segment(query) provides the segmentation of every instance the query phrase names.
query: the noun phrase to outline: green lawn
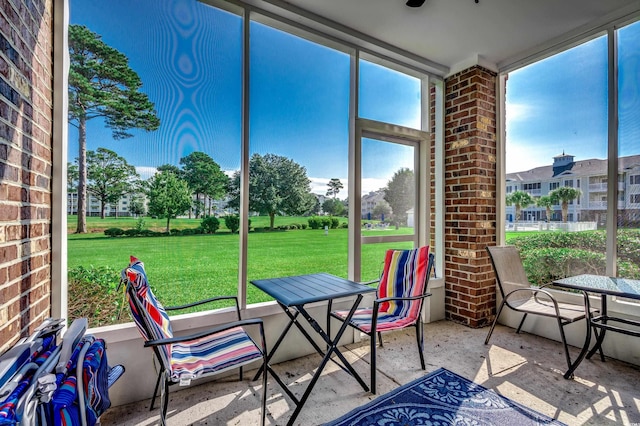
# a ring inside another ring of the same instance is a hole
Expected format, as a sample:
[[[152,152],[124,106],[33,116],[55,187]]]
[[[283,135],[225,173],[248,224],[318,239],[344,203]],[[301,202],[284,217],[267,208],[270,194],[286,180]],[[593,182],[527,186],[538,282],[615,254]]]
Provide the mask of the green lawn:
[[[166,305],[178,305],[211,296],[237,294],[239,235],[222,232],[211,235],[204,235],[161,237],[108,238],[102,233],[68,234],[68,267],[107,266],[119,271],[126,266],[131,254],[145,262],[150,282],[159,299]],[[346,278],[348,229],[331,229],[326,236],[324,230],[299,230],[250,233],[248,239],[248,280],[320,272],[327,272]],[[384,252],[387,248],[410,248],[411,243],[370,244],[362,247],[363,280],[376,279],[380,273]],[[270,300],[266,294],[248,285],[248,302],[253,303]],[[410,233],[411,229],[382,231],[366,231],[366,236],[384,233]],[[302,223],[299,219],[289,223]]]

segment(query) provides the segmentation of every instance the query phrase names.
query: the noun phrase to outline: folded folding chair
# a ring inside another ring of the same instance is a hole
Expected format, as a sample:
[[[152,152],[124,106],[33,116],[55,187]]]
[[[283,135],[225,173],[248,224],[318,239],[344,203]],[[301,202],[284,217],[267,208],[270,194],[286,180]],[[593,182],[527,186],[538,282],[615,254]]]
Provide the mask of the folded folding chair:
[[[281,386],[285,386],[267,363],[266,358],[267,353],[262,319],[241,320],[237,297],[215,297],[183,306],[164,308],[154,295],[149,285],[143,263],[132,256],[129,266],[122,271],[122,282],[125,286],[133,318],[145,341],[144,346],[153,348],[155,357],[159,364],[158,376],[150,408],[153,409],[156,395],[159,388],[161,392],[161,423],[165,425],[168,400],[169,386],[177,383],[188,385],[194,379],[220,374],[236,368],[240,369],[240,380],[242,380],[242,367],[256,361],[261,361],[266,368]],[[174,337],[169,316],[166,311],[182,309],[220,300],[228,300],[235,301],[235,308],[238,320],[230,323],[187,336]],[[262,415],[261,422],[264,426],[266,413],[267,377],[263,373],[262,394]],[[242,327],[255,325],[259,330],[261,340],[260,344],[256,343]]]
[[[42,391],[52,391],[46,385],[42,385],[40,381],[43,376],[50,372],[59,356],[60,349],[57,341],[58,335],[63,326],[63,320],[47,318],[30,336],[19,341],[0,357],[0,425],[30,425],[35,423],[35,411],[39,406],[38,399]]]
[[[109,407],[108,389],[125,370],[122,366],[109,367],[106,360],[104,341],[84,334],[88,324],[86,318],[76,319],[68,329],[59,343],[59,333],[65,322],[60,319],[47,319],[31,336],[21,341],[0,357],[0,425],[22,425],[26,426],[53,425],[95,425],[100,414]],[[73,376],[79,385],[72,393],[68,392],[69,378]],[[99,389],[100,398],[95,397],[95,389]],[[63,405],[58,404],[62,395]]]

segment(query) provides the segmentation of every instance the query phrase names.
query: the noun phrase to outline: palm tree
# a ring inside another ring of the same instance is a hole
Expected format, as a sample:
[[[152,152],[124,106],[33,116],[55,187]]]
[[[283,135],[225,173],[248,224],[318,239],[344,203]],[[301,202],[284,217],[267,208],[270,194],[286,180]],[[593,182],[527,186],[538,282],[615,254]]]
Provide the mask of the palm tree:
[[[568,212],[568,206],[570,202],[576,199],[581,195],[581,191],[577,189],[570,187],[560,187],[550,192],[549,195],[554,201],[554,203],[561,203],[562,217],[563,224],[567,222]]]
[[[525,208],[534,203],[534,199],[529,193],[522,191],[515,191],[507,195],[506,200],[506,205],[515,205],[515,220],[520,221],[521,209]]]
[[[548,195],[544,195],[536,199],[536,206],[540,207],[544,207],[546,210],[546,218],[547,222],[551,222],[552,210],[552,206],[556,204],[556,203],[552,197]]]

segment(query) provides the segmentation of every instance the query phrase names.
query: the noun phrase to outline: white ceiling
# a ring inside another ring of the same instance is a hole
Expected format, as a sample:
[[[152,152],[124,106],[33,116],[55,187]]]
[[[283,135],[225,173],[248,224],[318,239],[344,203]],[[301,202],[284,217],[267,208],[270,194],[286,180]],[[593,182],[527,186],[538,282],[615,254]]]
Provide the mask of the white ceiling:
[[[496,69],[511,60],[568,34],[575,34],[640,10],[640,1],[636,0],[477,0],[427,0],[421,8],[410,8],[405,5],[406,0],[261,0],[270,5],[292,5],[293,9],[300,8],[405,51],[441,65],[449,69],[438,73],[443,74],[468,66],[469,62],[493,64]]]

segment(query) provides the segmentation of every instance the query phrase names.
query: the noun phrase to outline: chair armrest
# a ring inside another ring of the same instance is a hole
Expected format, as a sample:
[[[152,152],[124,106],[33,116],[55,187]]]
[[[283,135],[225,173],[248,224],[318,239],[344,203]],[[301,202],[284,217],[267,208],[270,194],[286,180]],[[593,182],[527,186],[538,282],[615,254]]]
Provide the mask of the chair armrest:
[[[376,283],[379,283],[380,281],[380,279],[375,279],[377,280],[373,280],[364,282],[360,282],[360,284],[364,285],[368,285]]]
[[[223,300],[229,300],[233,299],[237,307],[238,305],[237,296],[218,296],[194,302],[188,304],[168,307],[165,307],[165,310],[169,311],[172,310],[177,310],[184,309],[216,301]]]
[[[404,300],[408,301],[422,299],[428,297],[432,295],[431,293],[425,293],[425,294],[417,296],[405,297],[388,297],[384,298],[376,299],[374,303],[378,302],[378,304],[383,302],[399,300]]]
[[[197,339],[212,335],[229,329],[241,326],[259,325],[261,329],[261,336],[263,333],[262,329],[263,327],[263,320],[260,318],[252,318],[254,319],[249,319],[231,322],[221,326],[216,327],[197,333],[185,336],[179,336],[166,339],[159,339],[146,341],[143,346],[148,347],[170,344],[188,341]]]
[[[557,316],[560,316],[560,314],[557,300],[551,293],[544,289],[540,288],[521,288],[512,291],[505,296],[505,300],[508,305],[508,299],[513,295],[517,293],[523,292],[527,292],[531,294],[534,298],[536,302],[541,303],[539,299],[538,300],[538,295],[543,294],[552,302]],[[590,304],[587,293],[585,291],[581,291],[583,294],[585,311],[585,315],[590,315]],[[519,309],[511,307],[517,311]]]
[[[237,296],[218,296],[198,301],[183,305],[169,307],[165,307],[165,311],[174,311],[202,305],[208,303],[224,300],[234,300],[237,319],[239,322],[242,318],[241,317],[238,299],[237,300]]]

